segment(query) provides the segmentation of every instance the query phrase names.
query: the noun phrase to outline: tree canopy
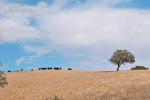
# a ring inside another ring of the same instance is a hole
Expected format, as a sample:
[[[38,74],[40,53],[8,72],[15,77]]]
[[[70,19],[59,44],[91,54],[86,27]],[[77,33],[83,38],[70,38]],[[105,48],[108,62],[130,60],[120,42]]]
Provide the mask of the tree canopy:
[[[109,60],[110,62],[116,65],[118,65],[117,71],[119,71],[119,69],[122,64],[129,63],[134,63],[135,62],[135,58],[133,54],[127,50],[116,50],[113,54]]]

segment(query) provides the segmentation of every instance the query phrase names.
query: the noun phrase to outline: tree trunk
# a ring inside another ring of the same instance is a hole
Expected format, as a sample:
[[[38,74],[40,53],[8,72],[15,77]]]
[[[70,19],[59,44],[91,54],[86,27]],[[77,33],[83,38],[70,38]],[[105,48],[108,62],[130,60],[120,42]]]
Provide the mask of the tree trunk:
[[[120,65],[121,64],[118,64],[117,71],[119,71]]]

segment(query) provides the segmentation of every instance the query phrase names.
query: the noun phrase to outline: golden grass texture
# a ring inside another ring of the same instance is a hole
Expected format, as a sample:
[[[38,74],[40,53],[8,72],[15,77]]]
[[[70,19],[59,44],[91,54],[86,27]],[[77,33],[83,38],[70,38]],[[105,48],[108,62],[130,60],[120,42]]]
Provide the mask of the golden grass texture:
[[[62,99],[63,100],[150,100],[150,71],[124,71],[116,72],[86,71],[31,71],[33,72],[11,73],[7,74],[6,77],[8,81],[8,85],[4,88],[0,88],[0,100],[52,100],[52,97],[56,96]]]

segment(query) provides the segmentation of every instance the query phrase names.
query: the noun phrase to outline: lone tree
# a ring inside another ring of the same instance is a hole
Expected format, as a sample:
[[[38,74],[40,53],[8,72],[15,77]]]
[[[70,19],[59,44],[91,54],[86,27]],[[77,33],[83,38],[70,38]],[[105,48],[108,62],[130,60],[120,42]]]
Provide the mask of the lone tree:
[[[116,50],[113,54],[111,58],[109,60],[110,62],[116,65],[118,65],[117,70],[118,72],[119,70],[119,69],[121,65],[126,63],[130,63],[130,64],[135,62],[135,58],[133,54],[130,52],[126,50]]]
[[[4,76],[4,72],[0,71],[0,87],[3,87],[8,84],[8,83],[5,77]],[[4,64],[0,63],[0,67],[4,66],[2,65]]]

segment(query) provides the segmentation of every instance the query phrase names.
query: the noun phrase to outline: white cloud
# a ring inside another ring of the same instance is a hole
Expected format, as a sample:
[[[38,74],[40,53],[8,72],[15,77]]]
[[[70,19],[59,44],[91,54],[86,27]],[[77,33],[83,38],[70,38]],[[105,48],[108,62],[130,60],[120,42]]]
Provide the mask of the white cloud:
[[[18,66],[19,66],[23,63],[29,64],[33,64],[32,61],[37,58],[38,58],[38,55],[32,55],[28,56],[24,56],[17,58],[15,63],[17,67]]]
[[[150,24],[149,23],[150,17],[149,19],[150,14],[149,13],[150,11],[135,10],[129,9],[124,9],[120,10],[116,9],[112,9],[94,8],[89,8],[91,9],[83,10],[79,11],[79,10],[62,11],[52,14],[47,14],[45,13],[46,16],[40,16],[39,14],[39,20],[41,24],[41,28],[47,32],[46,37],[49,40],[57,45],[62,45],[65,47],[79,47],[88,46],[99,45],[102,43],[106,45],[116,44],[114,45],[119,46],[123,45],[128,47],[129,42],[130,42],[130,46],[133,45],[143,44],[147,45],[149,44],[147,36],[148,38],[150,30],[149,28],[148,28]],[[143,34],[144,31],[144,36]],[[139,40],[140,37],[140,42]]]
[[[26,57],[23,56],[23,57],[18,58],[16,61],[16,65],[18,66],[24,62],[25,60],[26,62]]]
[[[27,51],[31,53],[33,53],[38,56],[39,56],[49,53],[48,49],[47,48],[43,46],[31,45],[23,45],[22,48]]]

